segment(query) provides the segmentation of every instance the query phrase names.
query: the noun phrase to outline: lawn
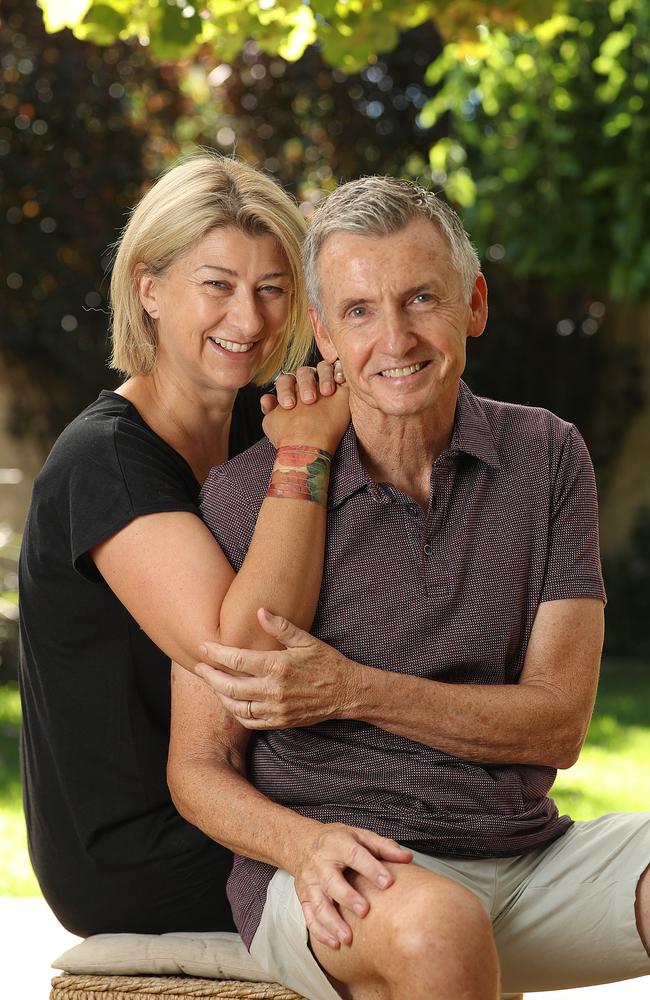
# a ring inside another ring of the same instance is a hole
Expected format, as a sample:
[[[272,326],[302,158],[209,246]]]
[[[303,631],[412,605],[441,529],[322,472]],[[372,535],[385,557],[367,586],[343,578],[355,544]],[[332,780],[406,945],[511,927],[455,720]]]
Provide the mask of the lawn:
[[[611,810],[645,810],[649,809],[650,735],[650,665],[608,661],[603,668],[598,699],[586,745],[578,763],[568,771],[560,772],[553,793],[561,812],[570,814],[576,819],[589,819]],[[19,779],[18,750],[20,723],[20,705],[16,687],[0,686],[0,895],[26,896],[39,894],[38,886],[31,870],[27,856]]]

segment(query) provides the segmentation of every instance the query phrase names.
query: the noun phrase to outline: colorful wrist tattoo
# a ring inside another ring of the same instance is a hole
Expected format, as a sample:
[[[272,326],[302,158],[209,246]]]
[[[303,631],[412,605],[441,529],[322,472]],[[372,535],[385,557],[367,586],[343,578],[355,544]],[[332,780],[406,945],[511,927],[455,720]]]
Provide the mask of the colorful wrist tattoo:
[[[332,456],[329,452],[311,446],[299,445],[286,445],[278,448],[269,486],[266,496],[307,500],[314,502],[326,507],[330,468]]]

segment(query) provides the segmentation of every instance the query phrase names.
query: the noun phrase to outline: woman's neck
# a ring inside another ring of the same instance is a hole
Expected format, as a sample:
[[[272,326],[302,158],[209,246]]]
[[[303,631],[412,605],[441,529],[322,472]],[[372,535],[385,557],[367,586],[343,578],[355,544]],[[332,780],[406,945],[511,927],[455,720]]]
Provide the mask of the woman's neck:
[[[237,393],[236,389],[213,389],[205,393],[155,371],[151,374],[134,376],[116,390],[133,404],[149,427],[179,453],[188,462],[200,484],[204,482],[211,468],[227,460],[229,435],[232,410]]]

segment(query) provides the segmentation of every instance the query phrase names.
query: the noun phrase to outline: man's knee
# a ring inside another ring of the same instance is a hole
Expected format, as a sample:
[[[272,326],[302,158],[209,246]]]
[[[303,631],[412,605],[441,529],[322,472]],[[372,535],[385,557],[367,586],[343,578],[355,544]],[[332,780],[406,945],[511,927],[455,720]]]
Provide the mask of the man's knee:
[[[641,939],[649,956],[650,956],[650,865],[648,865],[638,881],[636,894],[635,909],[637,926]]]
[[[397,871],[395,884],[389,889],[374,894],[369,915],[357,923],[356,936],[373,965],[375,973],[383,982],[403,984],[406,969],[426,984],[443,983],[456,984],[458,993],[467,989],[467,995],[495,996],[499,975],[498,961],[489,914],[476,895],[457,882],[413,866]],[[488,989],[476,992],[475,987],[479,982]],[[493,994],[488,984],[493,984]]]
[[[388,916],[389,930],[394,944],[406,958],[437,961],[444,954],[454,959],[463,960],[466,953],[475,953],[484,949],[492,950],[494,946],[490,916],[476,895],[458,883],[439,876],[432,875],[411,891]]]

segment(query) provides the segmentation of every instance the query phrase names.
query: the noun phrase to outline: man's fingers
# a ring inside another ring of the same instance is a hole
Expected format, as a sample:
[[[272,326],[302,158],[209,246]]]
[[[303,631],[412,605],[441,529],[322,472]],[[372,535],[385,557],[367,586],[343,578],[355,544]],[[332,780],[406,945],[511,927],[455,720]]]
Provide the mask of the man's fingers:
[[[301,901],[310,932],[316,934],[322,942],[331,947],[338,948],[341,943],[351,943],[352,937],[351,929],[338,910],[332,899],[318,887],[312,886],[311,895]]]
[[[311,635],[281,616],[274,615],[260,607],[257,613],[258,620],[265,631],[288,648],[304,647],[316,642]]]
[[[339,359],[337,359],[334,364],[334,379],[337,384],[344,384],[346,380],[343,370],[342,365]]]
[[[201,653],[205,659],[205,664],[218,669],[224,667],[233,672],[258,676],[265,676],[268,671],[270,653],[263,651],[247,650],[226,646],[216,642],[205,642],[200,648]]]
[[[375,858],[382,858],[383,860],[398,863],[409,863],[413,858],[413,853],[408,849],[403,847],[395,841],[388,838],[382,837],[369,831],[363,830],[364,842]]]
[[[204,664],[197,664],[195,672],[206,681],[215,693],[235,701],[261,701],[264,695],[261,680],[255,676],[236,675],[230,674],[220,670],[208,667]]]

